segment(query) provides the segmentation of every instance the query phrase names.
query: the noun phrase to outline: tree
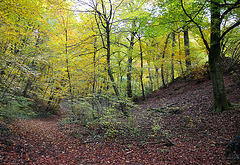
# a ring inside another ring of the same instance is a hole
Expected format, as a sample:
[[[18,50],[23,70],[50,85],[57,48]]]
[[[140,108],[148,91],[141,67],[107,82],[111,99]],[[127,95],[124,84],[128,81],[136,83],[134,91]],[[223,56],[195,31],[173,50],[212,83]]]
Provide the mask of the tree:
[[[224,31],[221,30],[221,24],[227,16],[231,16],[231,12],[236,12],[235,9],[240,8],[240,0],[219,2],[219,0],[211,0],[210,3],[211,22],[210,25],[211,29],[210,36],[210,46],[206,40],[206,36],[204,36],[200,23],[195,20],[196,16],[198,15],[201,10],[203,10],[205,5],[206,5],[207,1],[205,1],[204,5],[203,3],[196,15],[193,17],[188,13],[187,12],[184,6],[183,0],[181,0],[181,5],[184,12],[190,20],[192,22],[198,27],[200,33],[204,43],[209,53],[209,59],[210,74],[212,83],[213,95],[213,101],[212,110],[216,111],[217,112],[221,112],[228,109],[231,104],[229,102],[227,98],[224,83],[221,64],[221,46],[220,42],[231,30],[240,25],[240,19],[238,18],[234,19],[235,22],[233,23]]]
[[[117,96],[119,100],[120,98],[120,94],[115,82],[115,78],[114,80],[111,64],[111,38],[111,34],[113,22],[115,15],[116,11],[122,3],[124,1],[122,1],[115,6],[112,2],[111,0],[107,1],[109,2],[104,2],[104,0],[100,0],[100,2],[97,2],[92,4],[92,8],[94,12],[95,18],[98,28],[102,42],[102,45],[105,50],[106,50],[107,68],[108,75],[111,81],[113,89],[114,89],[116,97]],[[120,101],[121,112],[122,110],[123,114],[127,116],[128,114],[126,110],[125,105],[121,102]]]
[[[183,30],[184,34],[184,40],[185,52],[185,56],[186,60],[185,61],[187,69],[189,69],[191,66],[190,51],[190,50],[189,46],[190,48],[189,43],[189,34],[188,27],[185,27],[184,32]]]
[[[174,55],[175,41],[175,32],[172,32],[172,69],[171,67],[172,80],[171,80],[173,83],[174,79]]]
[[[143,53],[142,44],[141,37],[139,34],[137,37],[139,42],[139,46],[140,56],[141,69],[140,76],[140,80],[142,92],[142,99],[144,102],[145,98],[145,93],[143,81]]]

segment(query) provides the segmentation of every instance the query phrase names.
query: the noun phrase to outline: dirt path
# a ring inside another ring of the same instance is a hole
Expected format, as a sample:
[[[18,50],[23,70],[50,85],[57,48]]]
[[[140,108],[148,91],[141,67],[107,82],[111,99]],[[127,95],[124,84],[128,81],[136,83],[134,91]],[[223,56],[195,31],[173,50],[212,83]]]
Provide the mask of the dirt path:
[[[7,157],[4,161],[10,163],[19,163],[26,164],[24,163],[33,164],[65,164],[64,158],[68,161],[68,164],[77,164],[77,156],[73,160],[73,156],[76,150],[80,150],[78,145],[79,141],[75,139],[70,137],[65,133],[61,131],[57,124],[57,118],[52,117],[50,118],[36,119],[22,120],[18,120],[15,124],[13,128],[12,128],[15,133],[14,138],[14,144],[12,145],[14,152],[12,152],[13,155]],[[18,154],[17,158],[15,154]]]

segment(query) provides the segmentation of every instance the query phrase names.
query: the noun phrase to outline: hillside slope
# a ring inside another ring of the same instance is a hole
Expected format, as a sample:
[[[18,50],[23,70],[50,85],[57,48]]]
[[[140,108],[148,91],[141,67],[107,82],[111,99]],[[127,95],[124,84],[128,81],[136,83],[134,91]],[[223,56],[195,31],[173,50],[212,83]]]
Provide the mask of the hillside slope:
[[[108,132],[102,132],[98,133],[99,128],[104,129],[105,128],[96,126],[91,129],[77,124],[67,124],[62,126],[57,120],[63,116],[55,116],[35,119],[21,120],[17,120],[9,127],[13,135],[4,135],[9,130],[4,128],[0,138],[0,163],[5,164],[84,164],[139,164],[137,165],[149,164],[229,164],[237,159],[236,155],[225,157],[226,144],[240,131],[240,109],[239,105],[235,105],[232,109],[221,113],[216,113],[211,111],[211,84],[209,79],[206,77],[200,81],[185,81],[180,79],[165,88],[161,88],[149,95],[145,102],[139,101],[138,108],[134,108],[128,118],[121,117],[113,120],[118,120],[122,125],[115,126],[116,123],[109,123]],[[236,76],[228,74],[224,76],[228,97],[231,102],[235,104],[240,104],[240,86],[235,83]]]
[[[199,164],[203,163],[205,164],[226,163],[237,158],[235,154],[233,157],[225,157],[224,155],[226,148],[226,144],[237,135],[240,131],[240,85],[235,82],[240,81],[233,75],[225,73],[224,78],[228,98],[234,105],[230,110],[220,113],[211,112],[212,88],[210,79],[206,76],[200,81],[185,81],[181,79],[175,80],[177,81],[165,88],[161,88],[158,90],[147,96],[147,98],[144,102],[138,101],[141,108],[138,112],[142,116],[146,116],[145,121],[149,121],[149,126],[159,118],[161,119],[162,129],[171,134],[170,140],[178,146],[167,154],[170,162],[181,162],[184,164],[194,163]],[[178,153],[183,156],[175,154]]]

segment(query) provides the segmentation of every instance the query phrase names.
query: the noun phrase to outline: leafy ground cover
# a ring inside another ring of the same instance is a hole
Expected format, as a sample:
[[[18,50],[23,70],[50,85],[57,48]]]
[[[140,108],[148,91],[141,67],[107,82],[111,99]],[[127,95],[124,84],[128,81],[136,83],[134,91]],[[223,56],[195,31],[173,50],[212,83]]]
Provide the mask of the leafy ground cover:
[[[228,157],[224,156],[227,142],[231,139],[239,132],[240,122],[240,112],[239,108],[240,96],[240,87],[235,83],[233,75],[224,75],[228,97],[231,102],[235,104],[232,109],[218,114],[211,111],[211,87],[210,80],[206,77],[200,81],[186,81],[178,79],[176,82],[149,95],[145,101],[138,101],[139,108],[132,110],[131,118],[121,118],[122,121],[128,123],[128,128],[121,127],[113,129],[107,134],[102,135],[101,130],[93,128],[87,128],[77,125],[59,124],[58,120],[62,115],[33,119],[26,119],[16,120],[12,125],[5,125],[1,120],[0,153],[0,161],[3,164],[139,164],[231,164],[237,155]]]

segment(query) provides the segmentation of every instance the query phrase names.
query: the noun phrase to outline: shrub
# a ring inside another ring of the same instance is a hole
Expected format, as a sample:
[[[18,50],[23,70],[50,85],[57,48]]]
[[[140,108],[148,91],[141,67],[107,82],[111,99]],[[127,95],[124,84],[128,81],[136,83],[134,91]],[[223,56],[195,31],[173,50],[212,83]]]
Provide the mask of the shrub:
[[[27,118],[34,117],[37,115],[30,106],[33,102],[29,99],[22,96],[12,96],[4,99],[8,102],[1,103],[0,113],[0,117],[2,117],[4,121],[8,123],[13,121],[16,118]]]
[[[207,62],[205,65],[201,65],[197,66],[190,70],[186,71],[183,75],[183,78],[184,76],[186,80],[194,80],[201,81],[204,77],[204,75],[209,75],[209,66]]]

